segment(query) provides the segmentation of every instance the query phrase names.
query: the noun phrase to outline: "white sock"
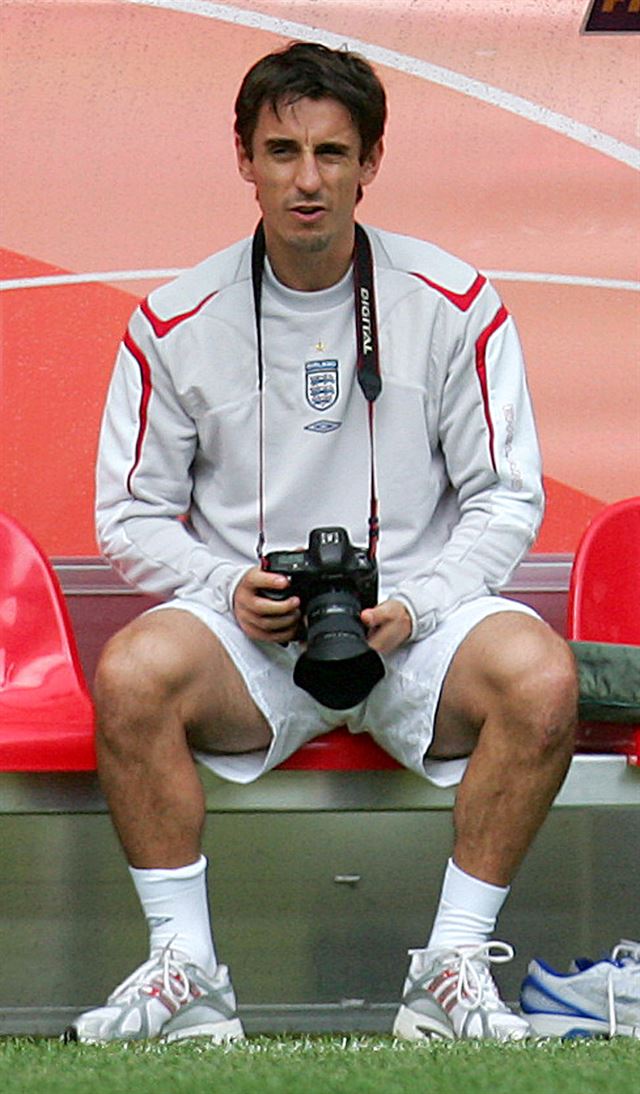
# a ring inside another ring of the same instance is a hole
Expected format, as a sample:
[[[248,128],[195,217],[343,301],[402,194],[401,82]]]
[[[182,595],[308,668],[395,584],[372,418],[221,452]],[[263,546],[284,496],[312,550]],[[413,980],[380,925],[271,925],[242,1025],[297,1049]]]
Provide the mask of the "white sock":
[[[149,931],[150,953],[170,944],[172,949],[178,950],[209,975],[213,975],[217,963],[211,932],[206,879],[207,858],[202,854],[197,862],[183,867],[172,869],[142,869],[129,867],[132,878],[146,918]]]
[[[446,868],[440,900],[427,947],[429,949],[476,945],[489,941],[494,931],[498,915],[509,892],[509,887],[496,886],[476,878],[460,869],[450,858]]]

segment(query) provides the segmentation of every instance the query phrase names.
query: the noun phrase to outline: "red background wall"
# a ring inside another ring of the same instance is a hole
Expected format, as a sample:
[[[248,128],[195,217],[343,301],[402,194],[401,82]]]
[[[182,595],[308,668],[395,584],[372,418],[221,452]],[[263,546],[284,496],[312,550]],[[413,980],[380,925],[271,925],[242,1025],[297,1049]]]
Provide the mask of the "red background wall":
[[[580,0],[465,3],[406,0],[218,4],[161,0],[154,6],[133,0],[4,0],[2,11],[7,108],[2,110],[2,359],[0,375],[0,505],[27,525],[51,555],[95,555],[92,518],[94,458],[101,408],[117,345],[136,300],[169,275],[252,230],[257,213],[250,191],[237,177],[232,146],[232,103],[242,75],[255,59],[293,37],[336,35],[373,59],[389,89],[390,113],[386,162],[360,208],[363,221],[431,239],[490,273],[516,317],[525,348],[545,461],[548,508],[537,551],[570,552],[591,516],[606,503],[637,492],[640,479],[638,262],[637,37],[580,35],[586,4]]]

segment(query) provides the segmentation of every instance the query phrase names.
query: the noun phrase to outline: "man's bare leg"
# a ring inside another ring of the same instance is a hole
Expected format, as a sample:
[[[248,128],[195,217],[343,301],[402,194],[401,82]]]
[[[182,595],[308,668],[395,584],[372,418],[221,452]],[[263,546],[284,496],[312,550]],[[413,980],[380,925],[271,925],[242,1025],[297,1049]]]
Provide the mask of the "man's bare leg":
[[[441,897],[427,948],[414,951],[394,1029],[395,1035],[416,1041],[432,1036],[489,1038],[500,1041],[520,1040],[532,1033],[526,1020],[506,1007],[489,972],[489,962],[507,960],[514,954],[509,944],[492,942],[496,920],[518,866],[534,838],[564,778],[572,755],[577,703],[575,668],[569,649],[549,628],[535,619],[514,612],[494,615],[478,625],[461,645],[450,667],[441,697],[430,759],[472,755],[458,792],[454,812],[454,855],[447,865]]]
[[[203,623],[186,611],[168,609],[139,617],[107,644],[96,674],[97,741],[99,776],[114,824],[130,865],[140,868],[175,868],[197,861],[205,812],[203,790],[189,746],[228,752],[239,752],[268,747],[272,736],[268,725],[250,698],[244,684],[223,647]]]
[[[224,649],[207,627],[185,610],[168,609],[138,618],[109,642],[98,666],[95,685],[99,774],[114,824],[129,862],[131,875],[149,926],[149,958],[110,996],[105,1005],[81,1014],[66,1031],[66,1039],[96,1042],[160,1036],[175,1038],[203,1035],[219,1042],[244,1036],[227,969],[218,962],[211,933],[205,858],[199,851],[205,812],[203,792],[189,746],[236,753],[268,746],[271,730],[251,701],[245,686]]]
[[[444,684],[430,758],[473,752],[457,795],[454,811],[454,860],[461,870],[497,886],[508,886],[545,817],[565,777],[573,753],[578,693],[574,659],[567,645],[545,624],[516,612],[491,616],[473,630],[458,650]]]

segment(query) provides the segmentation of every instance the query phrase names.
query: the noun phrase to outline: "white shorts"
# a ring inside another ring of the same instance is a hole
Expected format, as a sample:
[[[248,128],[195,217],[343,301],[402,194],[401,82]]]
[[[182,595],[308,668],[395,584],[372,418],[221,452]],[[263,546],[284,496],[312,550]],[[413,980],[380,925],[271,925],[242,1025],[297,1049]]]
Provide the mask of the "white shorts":
[[[483,596],[458,608],[427,638],[404,645],[384,658],[386,674],[363,701],[351,709],[338,711],[323,706],[293,683],[293,669],[301,648],[294,642],[285,647],[276,644],[249,640],[231,614],[221,614],[189,599],[174,599],[150,610],[157,611],[169,608],[190,611],[219,638],[243,678],[251,696],[271,727],[273,737],[269,748],[240,754],[195,753],[196,759],[220,776],[235,783],[248,784],[286,759],[308,741],[342,724],[353,733],[369,732],[379,745],[406,767],[442,787],[458,784],[465,771],[467,758],[436,762],[425,757],[432,739],[437,706],[445,677],[457,648],[475,626],[490,615],[506,611],[523,613],[538,619],[537,613],[526,605],[496,596]]]

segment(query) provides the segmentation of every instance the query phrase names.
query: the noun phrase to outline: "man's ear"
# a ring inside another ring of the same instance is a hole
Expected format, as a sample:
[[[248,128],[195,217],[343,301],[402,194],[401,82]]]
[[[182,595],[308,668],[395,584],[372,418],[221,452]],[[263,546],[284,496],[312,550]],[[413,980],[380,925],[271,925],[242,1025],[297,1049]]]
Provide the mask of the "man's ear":
[[[242,141],[239,135],[235,133],[235,149],[238,168],[240,174],[243,179],[251,184],[255,182],[253,172],[253,162],[246,150]]]
[[[374,180],[378,172],[384,153],[383,139],[379,139],[369,152],[366,158],[361,165],[360,174],[360,185],[364,187]]]

